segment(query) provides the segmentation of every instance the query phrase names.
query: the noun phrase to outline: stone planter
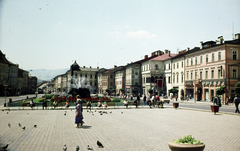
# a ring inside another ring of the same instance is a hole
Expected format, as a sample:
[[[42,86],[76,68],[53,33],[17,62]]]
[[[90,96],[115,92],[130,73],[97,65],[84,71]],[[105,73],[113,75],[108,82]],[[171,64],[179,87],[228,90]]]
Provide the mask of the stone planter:
[[[215,115],[216,113],[217,112],[219,111],[219,106],[215,105],[211,105],[211,111],[214,112]]]
[[[173,106],[176,110],[178,108],[179,104],[180,103],[173,103]]]
[[[173,151],[203,151],[205,147],[205,144],[204,143],[196,144],[178,144],[173,142],[169,142],[168,144],[169,148]]]

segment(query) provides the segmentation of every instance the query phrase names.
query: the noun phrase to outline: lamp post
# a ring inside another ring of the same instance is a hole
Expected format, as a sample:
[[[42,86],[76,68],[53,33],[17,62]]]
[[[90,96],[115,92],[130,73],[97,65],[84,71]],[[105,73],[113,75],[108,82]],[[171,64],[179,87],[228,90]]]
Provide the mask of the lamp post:
[[[6,92],[8,85],[4,85],[5,95],[5,100],[4,107],[6,107]]]

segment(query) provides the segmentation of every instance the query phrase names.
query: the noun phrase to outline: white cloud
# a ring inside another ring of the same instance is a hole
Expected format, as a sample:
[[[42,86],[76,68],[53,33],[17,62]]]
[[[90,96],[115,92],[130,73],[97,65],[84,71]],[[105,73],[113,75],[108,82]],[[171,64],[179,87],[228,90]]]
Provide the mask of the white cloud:
[[[116,32],[113,31],[109,33],[111,35],[120,36],[120,32],[114,31]]]
[[[152,38],[158,36],[155,34],[151,34],[147,31],[140,30],[135,32],[130,31],[127,33],[127,37],[131,37],[144,38]]]

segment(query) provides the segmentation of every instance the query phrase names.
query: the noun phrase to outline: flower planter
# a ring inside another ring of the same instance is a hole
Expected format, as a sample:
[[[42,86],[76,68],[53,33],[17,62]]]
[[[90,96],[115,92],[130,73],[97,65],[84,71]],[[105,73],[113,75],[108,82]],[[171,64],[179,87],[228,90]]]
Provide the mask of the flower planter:
[[[169,148],[173,151],[203,151],[205,147],[205,144],[204,143],[196,144],[178,144],[173,142],[169,142],[168,144]]]
[[[178,108],[179,104],[180,103],[173,103],[173,106],[176,110]]]
[[[215,105],[211,105],[211,111],[214,112],[215,115],[216,113],[217,112],[219,111],[219,106]]]

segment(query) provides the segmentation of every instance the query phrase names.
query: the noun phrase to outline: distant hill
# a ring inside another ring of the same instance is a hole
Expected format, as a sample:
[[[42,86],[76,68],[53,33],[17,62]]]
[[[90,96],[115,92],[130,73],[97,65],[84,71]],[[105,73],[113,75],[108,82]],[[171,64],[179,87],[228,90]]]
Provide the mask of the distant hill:
[[[58,75],[60,75],[65,73],[70,69],[51,69],[53,70],[49,69],[33,69],[33,70],[29,72],[31,76],[36,76],[38,79],[38,81],[48,81],[52,79]],[[29,71],[28,69],[27,71]]]

